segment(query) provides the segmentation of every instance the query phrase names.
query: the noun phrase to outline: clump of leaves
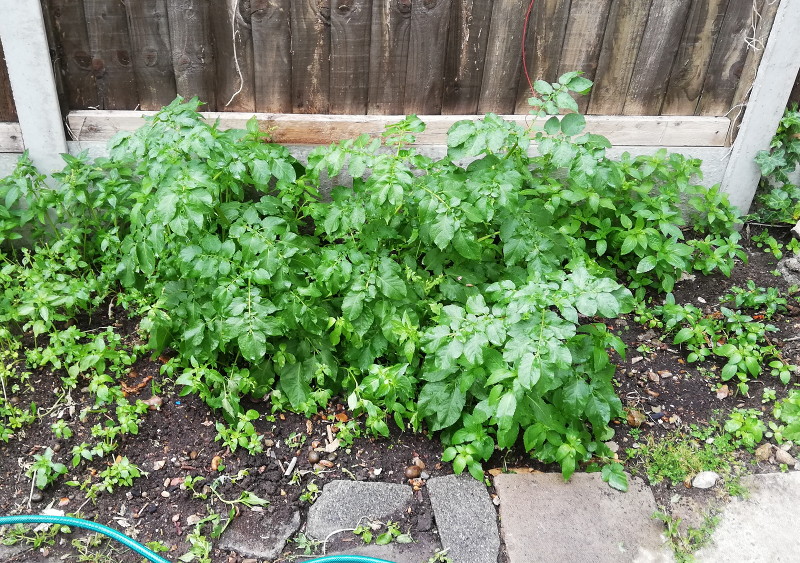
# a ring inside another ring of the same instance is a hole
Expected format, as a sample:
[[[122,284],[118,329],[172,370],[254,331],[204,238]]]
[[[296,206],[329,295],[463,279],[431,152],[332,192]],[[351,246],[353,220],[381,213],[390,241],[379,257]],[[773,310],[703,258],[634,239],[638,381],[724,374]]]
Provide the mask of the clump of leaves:
[[[791,182],[789,176],[800,162],[800,112],[796,103],[787,108],[768,149],[759,152],[756,157],[756,162],[761,169],[762,177],[756,197],[755,209],[751,216],[755,220],[771,223],[796,223],[800,218],[800,188]]]
[[[607,159],[608,139],[583,132],[585,121],[576,111],[570,92],[585,92],[592,84],[577,73],[567,73],[555,83],[537,82],[534,113],[547,118],[542,129],[526,129],[492,114],[456,123],[449,132],[447,157],[436,161],[418,153],[412,143],[426,125],[414,115],[388,127],[378,139],[366,135],[314,150],[304,168],[281,146],[265,142],[254,119],[244,131],[223,131],[199,118],[197,100],[173,102],[135,132],[112,140],[109,160],[70,160],[63,176],[68,180],[65,212],[89,196],[97,208],[90,217],[101,234],[77,249],[100,273],[112,272],[146,314],[141,324],[155,352],[171,346],[179,355],[163,369],[175,374],[185,393],[195,392],[225,415],[238,444],[249,447],[249,421],[239,418],[243,395],[269,396],[273,408],[314,414],[335,395],[344,396],[355,415],[365,415],[365,429],[386,437],[390,420],[403,429],[439,431],[455,469],[482,478],[481,465],[497,447],[508,448],[519,441],[542,462],[559,462],[565,479],[591,457],[612,457],[603,442],[614,433],[608,423],[623,412],[612,383],[614,368],[608,350],[624,353],[622,343],[603,322],[633,309],[632,289],[639,297],[648,289],[669,291],[686,270],[730,272],[734,258],[743,256],[734,227],[737,215],[720,192],[693,184],[700,162],[662,151],[652,156]],[[538,143],[538,156],[527,154],[532,139]],[[91,291],[85,306],[104,291]],[[320,195],[331,181],[330,198]],[[620,480],[613,467],[606,477]]]

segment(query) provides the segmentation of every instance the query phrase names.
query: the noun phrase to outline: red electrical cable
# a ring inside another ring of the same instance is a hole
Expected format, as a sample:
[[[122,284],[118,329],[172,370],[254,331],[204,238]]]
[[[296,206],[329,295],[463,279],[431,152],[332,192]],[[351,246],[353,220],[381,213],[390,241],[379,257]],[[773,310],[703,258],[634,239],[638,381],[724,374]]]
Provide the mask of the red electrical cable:
[[[528,7],[525,18],[524,23],[522,37],[522,59],[525,78],[528,82],[531,95],[535,97],[536,93],[534,89],[528,72],[526,56],[526,40],[530,16],[534,5],[535,0],[531,0]]]

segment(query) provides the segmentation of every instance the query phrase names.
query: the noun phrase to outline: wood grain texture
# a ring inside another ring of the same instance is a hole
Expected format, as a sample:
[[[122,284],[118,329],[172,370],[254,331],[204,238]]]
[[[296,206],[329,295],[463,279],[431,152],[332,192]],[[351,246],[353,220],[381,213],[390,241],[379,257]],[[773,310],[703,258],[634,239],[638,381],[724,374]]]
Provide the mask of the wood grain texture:
[[[702,95],[697,108],[697,115],[725,115],[733,106],[737,86],[741,80],[747,53],[747,38],[752,35],[754,5],[759,11],[766,0],[743,0],[730,0],[719,33],[708,68]]]
[[[292,40],[292,90],[294,111],[300,113],[327,113],[329,108],[330,59],[330,0],[293,0],[292,5],[291,18]]]
[[[749,45],[741,76],[733,98],[733,104],[736,109],[730,113],[731,123],[731,128],[729,132],[729,141],[733,142],[738,131],[749,96],[771,32],[778,8],[779,2],[765,2],[759,12],[760,16],[754,33]],[[800,95],[800,87],[796,81],[795,92]]]
[[[587,131],[607,136],[614,145],[643,146],[724,146],[729,119],[720,117],[674,116],[587,116]],[[325,144],[355,137],[361,134],[379,135],[387,125],[398,120],[400,116],[359,115],[355,116],[331,115],[275,114],[257,113],[256,117],[262,130],[270,130],[274,141],[286,144]],[[68,116],[68,123],[80,141],[93,141],[109,139],[119,132],[133,130],[142,125],[142,117],[154,112],[115,111],[73,111]],[[417,145],[445,145],[448,129],[457,121],[465,119],[479,119],[480,116],[430,115],[425,117],[427,127],[424,133],[417,134]],[[203,117],[210,122],[220,119],[220,128],[244,128],[247,120],[254,114],[227,112],[203,112]],[[507,115],[503,118],[526,126],[531,119],[525,115]],[[534,125],[543,126],[544,119]]]
[[[255,111],[254,70],[250,12],[243,0],[223,0],[216,3],[216,9],[211,12],[212,31],[214,38],[214,58],[216,70],[216,91],[217,109],[221,111]]]
[[[204,0],[168,0],[167,5],[173,64],[177,93],[185,98],[196,96],[207,105],[207,109],[217,109],[217,102],[215,91],[215,73],[208,2]]]
[[[496,0],[492,5],[492,16],[486,50],[486,63],[484,69],[478,108],[478,113],[513,113],[516,105],[517,90],[522,68],[522,39],[525,15],[529,4],[515,0]]]
[[[404,102],[404,113],[427,114],[436,114],[441,113],[443,84],[445,51],[449,21],[450,0],[413,0],[412,7],[410,41]]]
[[[800,104],[800,72],[795,81],[794,86],[790,95],[789,102],[792,103]]]
[[[0,122],[14,122],[18,120],[12,92],[2,44],[0,42]]]
[[[570,9],[570,13],[564,39],[558,72],[559,75],[571,71],[582,71],[585,78],[592,80],[595,78],[608,17],[611,4],[611,0],[572,0]],[[585,113],[590,101],[590,96],[577,96],[576,100],[580,109],[581,113]]]
[[[138,91],[140,109],[153,110],[168,104],[175,98],[177,91],[172,63],[166,0],[139,0],[126,3],[126,8],[132,48],[131,55]]]
[[[131,52],[131,45],[127,22],[127,15],[122,0],[84,0],[84,5],[88,37],[92,55],[92,67],[96,78],[98,98],[98,107],[102,109],[135,109],[139,103]]]
[[[650,0],[614,0],[610,9],[595,77],[595,81],[587,111],[591,114],[622,114],[625,102],[625,98],[634,70],[639,49],[650,9]]]
[[[492,14],[492,7],[490,3],[479,0],[452,0],[445,59],[442,110],[442,114],[472,114],[477,112],[486,58],[486,49]]]
[[[13,122],[4,122],[0,119],[0,153],[16,153],[24,151],[24,145],[20,128],[19,123]]]
[[[529,25],[526,46],[526,55],[528,71],[532,82],[538,79],[554,82],[558,77],[558,67],[565,35],[566,28],[569,18],[570,0],[536,0]],[[524,77],[518,81],[516,113],[526,114],[531,110],[527,102],[531,95],[527,81]]]
[[[82,0],[48,0],[48,12],[51,18],[51,28],[56,39],[56,66],[61,74],[68,108],[72,109],[96,107],[98,103],[96,80],[92,67],[92,58],[86,26],[86,19]]]
[[[372,18],[372,0],[336,0],[331,10],[330,109],[331,113],[366,114],[369,94],[370,48],[370,37]]]
[[[291,0],[250,0],[253,48],[255,100],[256,112],[291,112],[292,106],[291,26],[290,19]]]
[[[403,113],[406,81],[406,76],[411,24],[411,0],[374,0],[372,10],[368,99],[368,114],[394,115]]]
[[[668,115],[693,115],[696,110],[714,47],[729,0],[707,0],[702,2],[696,1],[692,4],[678,51],[673,66],[661,113]]]
[[[686,22],[691,0],[653,0],[629,85],[623,111],[624,115],[656,115],[660,112],[670,74]]]

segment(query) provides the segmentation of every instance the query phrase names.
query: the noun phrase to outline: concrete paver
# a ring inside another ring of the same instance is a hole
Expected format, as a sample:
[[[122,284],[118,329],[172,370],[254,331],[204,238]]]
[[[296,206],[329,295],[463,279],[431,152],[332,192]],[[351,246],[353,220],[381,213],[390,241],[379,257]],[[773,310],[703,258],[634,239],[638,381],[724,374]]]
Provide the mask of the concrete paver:
[[[742,484],[751,492],[746,500],[734,499],[724,508],[718,525],[712,536],[712,544],[698,551],[695,555],[697,561],[705,563],[728,562],[795,562],[800,560],[800,534],[797,523],[798,513],[800,506],[800,473],[751,475],[742,479]]]
[[[639,478],[629,478],[629,491],[625,493],[614,490],[604,483],[599,473],[575,474],[567,484],[559,474],[547,473],[528,474],[502,474],[495,477],[494,482],[500,501],[501,528],[510,563],[527,563],[561,561],[602,562],[668,562],[673,560],[671,552],[664,542],[662,525],[651,517],[657,508],[651,491]]]
[[[484,484],[467,475],[451,476],[433,478],[426,482],[441,543],[454,563],[496,563],[499,554],[500,542],[497,526],[497,514]]]

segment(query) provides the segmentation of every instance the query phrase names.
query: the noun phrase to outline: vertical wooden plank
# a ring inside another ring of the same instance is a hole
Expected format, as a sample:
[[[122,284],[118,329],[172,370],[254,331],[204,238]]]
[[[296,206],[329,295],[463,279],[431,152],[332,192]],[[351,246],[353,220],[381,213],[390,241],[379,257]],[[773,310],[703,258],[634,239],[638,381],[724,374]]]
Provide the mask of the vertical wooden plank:
[[[398,115],[403,113],[406,81],[406,72],[409,48],[411,17],[411,0],[375,0],[373,4],[371,29],[368,114]]]
[[[731,203],[747,214],[761,176],[759,168],[755,162],[756,153],[768,146],[782,115],[795,78],[800,70],[800,35],[797,31],[797,15],[800,11],[800,0],[781,0],[753,87],[740,131],[733,146],[722,183],[722,191],[728,193]]]
[[[650,9],[650,0],[614,0],[611,6],[595,77],[595,81],[587,111],[589,114],[602,115],[621,115],[624,107],[625,98],[634,70],[639,49]]]
[[[331,113],[354,114],[366,114],[368,100],[370,63],[369,59],[370,47],[371,13],[372,0],[337,0],[331,10],[331,31],[330,108]]]
[[[623,115],[658,115],[665,95],[670,72],[674,62],[685,25],[691,0],[654,0],[649,13],[647,23],[637,56],[623,110]]]
[[[521,43],[525,16],[528,6],[527,2],[516,0],[494,0],[492,7],[492,12],[478,109],[479,114],[490,112],[501,113],[513,113],[516,103],[517,88],[520,78],[522,66],[521,62],[522,48]]]
[[[14,102],[6,63],[2,43],[0,41],[0,122],[14,122],[18,119]]]
[[[411,47],[409,52],[405,96],[405,113],[426,114],[441,114],[445,50],[449,20],[450,0],[413,0],[412,5],[411,26],[410,35]]]
[[[611,0],[572,0],[570,9],[570,13],[558,71],[559,75],[571,71],[583,71],[584,77],[591,80],[595,78],[608,17],[611,4]],[[577,96],[576,100],[581,112],[585,113],[590,101],[590,96]]]
[[[144,110],[156,110],[172,101],[176,96],[175,78],[172,63],[166,0],[138,0],[126,4],[128,23],[131,39],[133,66],[137,84],[140,108]]]
[[[537,0],[534,6],[534,11],[529,24],[526,50],[528,71],[532,82],[538,79],[546,80],[552,82],[558,78],[558,64],[560,59],[571,4],[570,0]],[[528,113],[530,109],[527,100],[531,95],[527,81],[523,76],[518,82],[516,113]]]
[[[687,22],[673,66],[667,91],[661,111],[661,115],[694,115],[699,100],[713,50],[729,0],[708,0],[704,1],[695,1],[690,9]]]
[[[292,35],[292,85],[293,105],[295,113],[325,113],[329,112],[330,54],[330,0],[293,0],[292,5],[291,21]]]
[[[800,72],[795,81],[793,89],[790,95],[789,102],[792,103],[800,104]]]
[[[62,76],[68,109],[85,109],[91,107],[97,107],[98,103],[95,75],[92,68],[92,58],[86,26],[86,19],[82,0],[48,0],[52,29],[57,42],[56,50],[59,63],[58,67]]]
[[[209,13],[209,5],[207,0],[168,0],[167,5],[172,61],[176,84],[177,94],[186,98],[196,96],[207,105],[203,109],[209,111],[217,111],[217,101],[215,93],[215,74]]]
[[[234,111],[251,112],[255,111],[253,52],[249,8],[246,19],[243,15],[245,8],[245,0],[226,0],[218,3],[218,8],[211,12],[212,31],[214,38],[214,58],[216,66],[216,98],[218,111]]]
[[[452,0],[444,69],[444,78],[442,108],[442,114],[462,115],[473,114],[477,112],[486,57],[486,48],[492,14],[492,7],[490,3],[478,0]]]
[[[730,0],[723,21],[717,41],[716,41],[697,110],[697,115],[726,115],[733,105],[736,89],[741,79],[747,52],[747,41],[748,33],[752,33],[754,0]],[[756,0],[757,9],[764,5],[764,0]]]
[[[752,36],[748,41],[748,50],[741,76],[734,95],[733,102],[735,110],[730,113],[731,123],[729,130],[729,141],[733,141],[738,131],[747,101],[763,56],[768,39],[778,10],[779,2],[767,2],[763,3],[756,18],[757,24],[755,30],[751,29]]]
[[[292,113],[292,85],[290,7],[290,0],[251,0],[251,19],[253,43],[255,95],[256,111],[263,112]]]
[[[127,23],[127,17],[122,0],[84,0],[87,30],[92,56],[92,67],[96,77],[98,97],[98,108],[103,109],[135,109],[138,105],[138,95],[131,57],[131,46]]]

